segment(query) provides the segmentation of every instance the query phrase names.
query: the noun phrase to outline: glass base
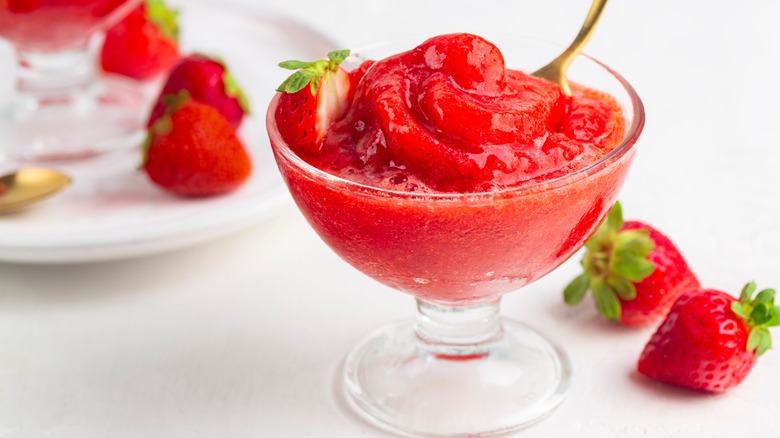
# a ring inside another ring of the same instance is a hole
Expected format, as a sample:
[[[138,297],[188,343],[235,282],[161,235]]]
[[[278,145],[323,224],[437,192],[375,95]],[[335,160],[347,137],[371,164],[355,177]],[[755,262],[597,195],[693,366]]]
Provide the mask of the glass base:
[[[0,109],[0,152],[4,157],[19,161],[44,161],[72,159],[90,156],[108,151],[139,146],[144,139],[143,118],[147,110],[143,95],[137,88],[120,80],[102,78],[97,81],[62,94],[38,94],[16,93]]]
[[[398,323],[382,329],[363,340],[346,357],[344,372],[346,394],[351,404],[362,415],[382,428],[405,435],[442,437],[501,434],[527,426],[547,416],[563,401],[570,386],[571,367],[564,353],[534,330],[516,321],[502,319],[502,335],[468,355],[449,355],[438,350],[432,350],[418,338],[411,322]]]

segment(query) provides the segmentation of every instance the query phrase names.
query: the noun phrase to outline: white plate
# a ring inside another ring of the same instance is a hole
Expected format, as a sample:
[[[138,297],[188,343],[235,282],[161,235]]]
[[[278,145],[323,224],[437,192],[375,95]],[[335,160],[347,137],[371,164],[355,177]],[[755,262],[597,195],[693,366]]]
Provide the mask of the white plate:
[[[139,169],[140,154],[137,150],[121,152],[78,163],[56,165],[74,178],[74,184],[62,194],[32,208],[13,214],[0,216],[0,261],[43,263],[66,263],[114,259],[144,255],[175,249],[217,238],[260,221],[272,213],[288,196],[271,154],[264,123],[265,111],[277,85],[287,75],[275,65],[285,59],[315,59],[336,48],[330,40],[294,21],[267,10],[240,6],[220,1],[179,0],[169,2],[180,9],[183,51],[216,54],[226,61],[251,101],[254,113],[244,121],[240,134],[252,157],[254,168],[250,179],[234,194],[206,199],[183,199],[170,196],[151,184]],[[8,84],[8,68],[3,79]]]

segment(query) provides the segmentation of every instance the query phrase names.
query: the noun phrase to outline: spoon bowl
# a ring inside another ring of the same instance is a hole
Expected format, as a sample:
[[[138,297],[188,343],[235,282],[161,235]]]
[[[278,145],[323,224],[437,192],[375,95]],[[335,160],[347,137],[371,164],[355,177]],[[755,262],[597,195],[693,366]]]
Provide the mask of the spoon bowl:
[[[40,201],[66,188],[72,181],[70,177],[55,170],[44,168],[23,168],[0,177],[0,213],[22,209]]]

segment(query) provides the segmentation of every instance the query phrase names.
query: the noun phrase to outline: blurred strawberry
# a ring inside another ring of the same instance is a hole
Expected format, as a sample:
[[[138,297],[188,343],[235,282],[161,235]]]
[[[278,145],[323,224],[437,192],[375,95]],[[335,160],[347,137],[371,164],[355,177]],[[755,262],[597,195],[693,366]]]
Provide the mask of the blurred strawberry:
[[[235,129],[239,128],[245,114],[250,112],[249,102],[242,90],[226,66],[224,62],[201,54],[194,54],[182,58],[171,72],[152,111],[147,125],[151,126],[165,111],[165,106],[163,102],[166,96],[176,94],[182,91],[187,91],[194,100],[212,106],[226,118]]]
[[[101,54],[101,65],[104,71],[142,80],[151,78],[170,69],[179,57],[178,36],[179,31],[178,20],[178,12],[169,8],[162,0],[145,0],[121,21],[107,31]]]
[[[248,177],[251,171],[251,163],[248,155],[230,123],[213,107],[194,100],[184,91],[177,95],[171,95],[163,101],[167,110],[150,128],[145,147],[144,169],[151,180],[160,187],[175,194],[183,196],[206,196],[226,193],[239,187]]]

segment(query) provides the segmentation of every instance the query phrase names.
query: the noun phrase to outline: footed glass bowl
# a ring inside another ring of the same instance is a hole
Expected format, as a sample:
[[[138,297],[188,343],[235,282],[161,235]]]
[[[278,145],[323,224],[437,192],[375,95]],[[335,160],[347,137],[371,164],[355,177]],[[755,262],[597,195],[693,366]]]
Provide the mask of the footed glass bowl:
[[[14,47],[18,61],[16,87],[10,95],[0,97],[0,157],[16,161],[38,161],[80,158],[105,151],[139,144],[143,137],[141,120],[144,110],[143,96],[133,85],[125,81],[100,77],[96,70],[97,63],[91,45],[94,35],[128,13],[141,0],[0,0],[0,37],[9,41]]]
[[[582,246],[611,208],[629,169],[644,122],[642,102],[629,84],[618,74],[594,59],[582,55],[573,64],[569,76],[572,81],[612,94],[621,104],[628,122],[625,137],[612,152],[584,169],[547,181],[530,183],[519,187],[481,193],[426,194],[395,191],[366,186],[328,174],[300,159],[280,137],[274,117],[279,95],[271,102],[266,123],[277,164],[297,205],[316,232],[339,256],[367,275],[392,288],[412,295],[418,300],[415,320],[389,325],[369,335],[348,354],[343,374],[348,398],[358,411],[383,428],[404,434],[429,436],[486,435],[507,432],[530,424],[544,417],[563,401],[570,384],[571,369],[564,352],[531,327],[498,314],[501,295],[519,289],[553,270]],[[485,36],[502,51],[508,68],[532,71],[560,54],[562,47],[515,36]],[[423,40],[403,40],[359,50],[343,65],[348,69],[367,59],[378,59],[416,47]]]

